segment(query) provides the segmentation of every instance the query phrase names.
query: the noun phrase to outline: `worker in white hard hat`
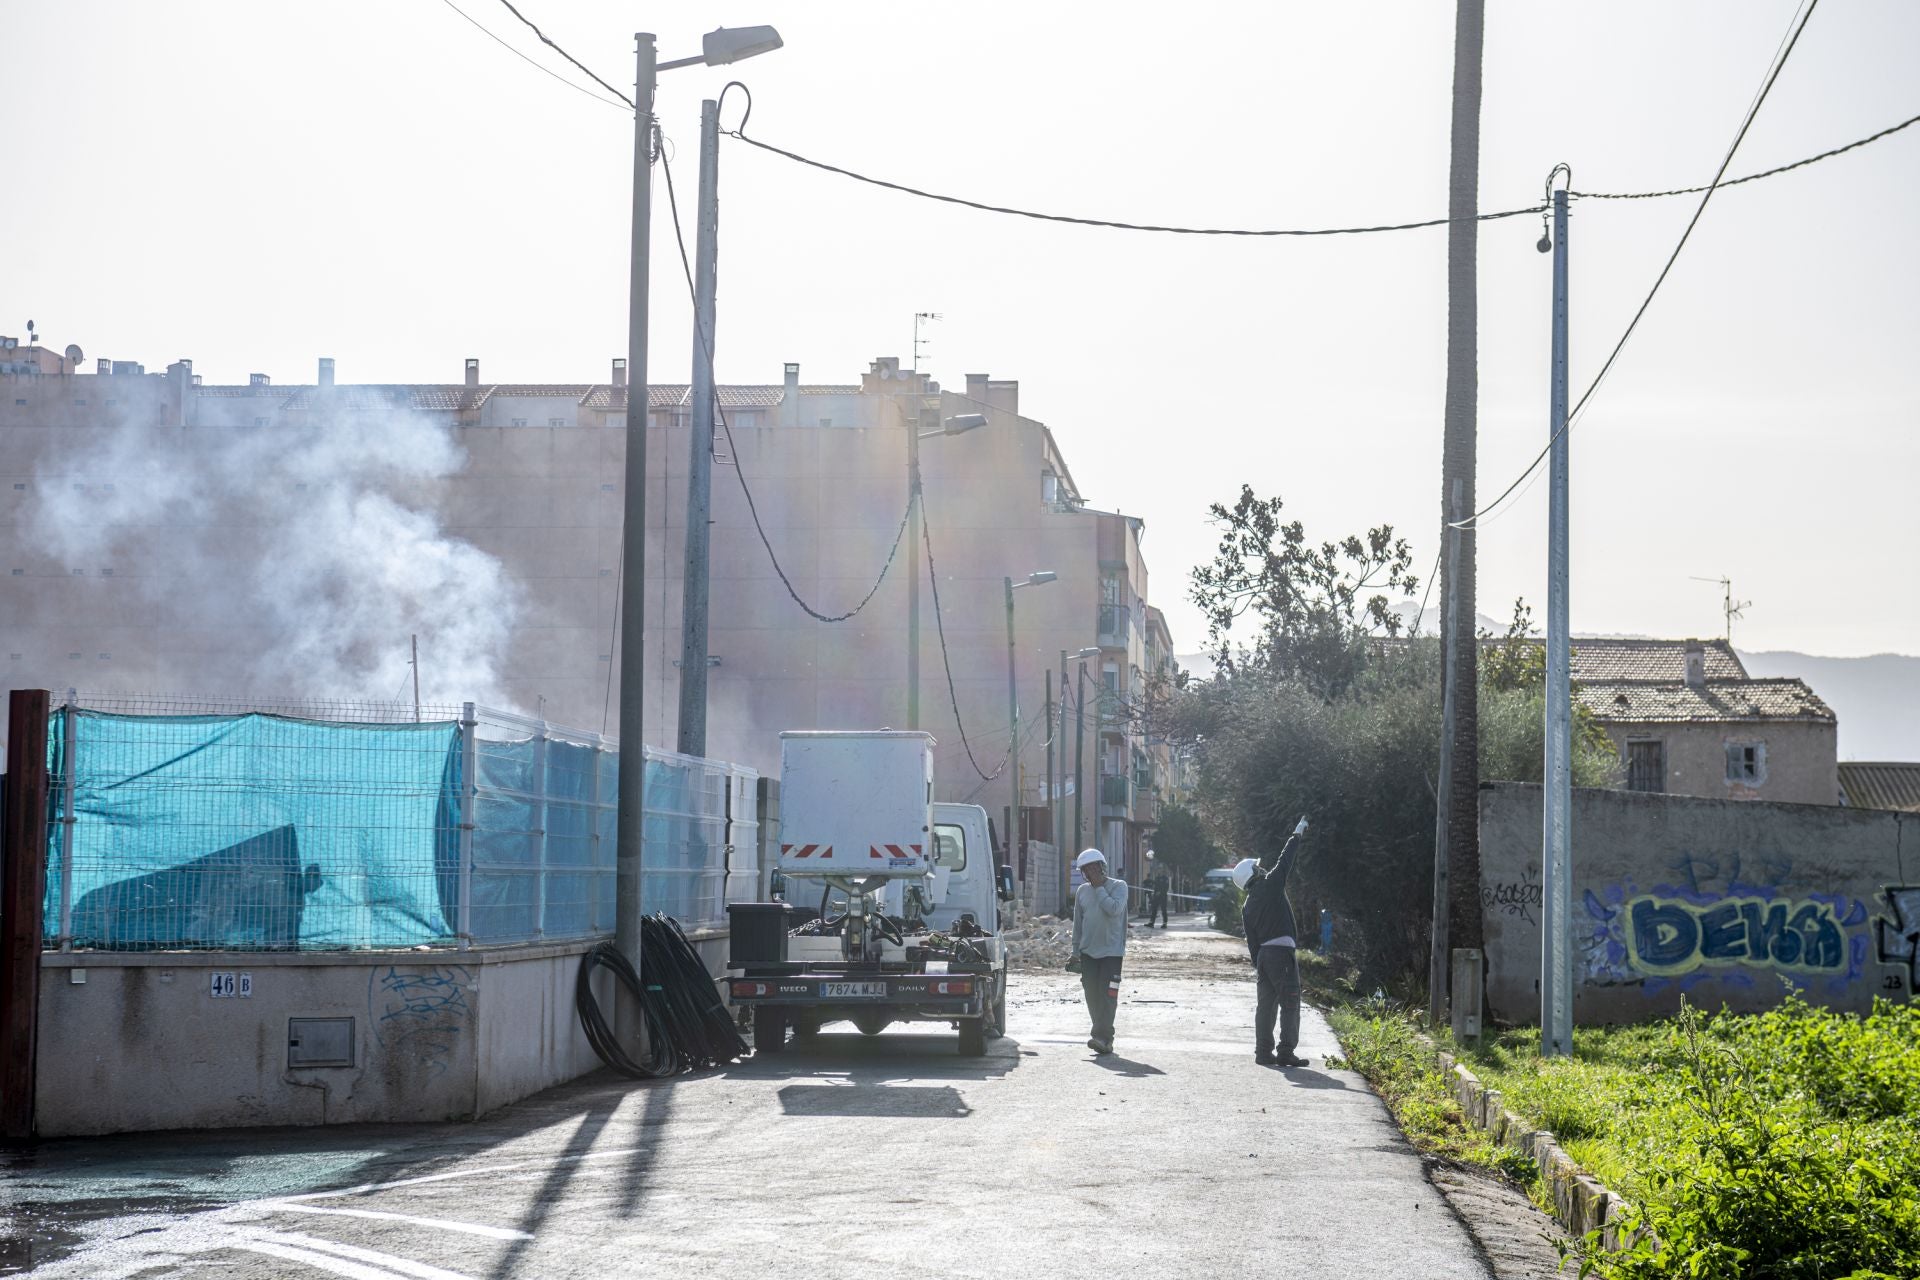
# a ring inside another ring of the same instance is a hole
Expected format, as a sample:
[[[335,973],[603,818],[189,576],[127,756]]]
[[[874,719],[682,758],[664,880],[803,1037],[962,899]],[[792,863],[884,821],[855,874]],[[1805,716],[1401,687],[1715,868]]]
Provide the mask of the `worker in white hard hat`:
[[[1281,850],[1261,863],[1245,858],[1232,869],[1233,882],[1247,894],[1242,914],[1245,936],[1258,979],[1255,1030],[1255,1059],[1259,1064],[1292,1067],[1309,1065],[1294,1053],[1299,1037],[1301,988],[1297,956],[1297,924],[1285,889],[1309,821],[1303,816]],[[1276,1015],[1281,1026],[1277,1049],[1274,1034]]]
[[[1154,863],[1154,853],[1150,850],[1144,853],[1149,865],[1147,885],[1149,891],[1147,901],[1147,927],[1152,928],[1157,914],[1161,928],[1168,925],[1168,906],[1171,887],[1169,873],[1164,863]]]
[[[1100,1055],[1112,1053],[1121,969],[1126,943],[1128,885],[1109,874],[1105,855],[1096,848],[1087,848],[1075,860],[1074,867],[1084,875],[1084,882],[1075,889],[1073,910],[1072,955],[1067,969],[1079,972],[1092,1026],[1088,1047]]]

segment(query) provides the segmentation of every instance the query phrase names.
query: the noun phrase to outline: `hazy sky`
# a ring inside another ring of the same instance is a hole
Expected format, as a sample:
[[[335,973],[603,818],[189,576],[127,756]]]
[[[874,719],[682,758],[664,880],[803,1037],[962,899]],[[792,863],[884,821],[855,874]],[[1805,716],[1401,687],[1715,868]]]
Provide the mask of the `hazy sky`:
[[[209,381],[312,382],[316,356],[336,356],[342,381],[454,381],[471,355],[490,381],[597,381],[625,345],[631,116],[569,90],[515,58],[439,0],[315,3],[0,0],[0,109],[9,141],[1,216],[0,333],[35,319],[48,343],[157,366],[186,355]],[[730,142],[722,150],[719,376],[772,383],[791,359],[809,381],[852,381],[876,354],[908,356],[913,312],[941,312],[924,365],[949,386],[971,371],[1020,380],[1022,410],[1051,424],[1092,502],[1145,516],[1154,590],[1184,651],[1203,639],[1183,579],[1214,543],[1203,509],[1250,481],[1325,538],[1389,521],[1412,538],[1424,574],[1437,550],[1445,305],[1445,231],[1285,240],[1199,239],[1048,225],[951,208],[857,185]],[[1443,0],[1395,4],[678,3],[524,0],[520,7],[610,82],[630,90],[634,29],[656,29],[664,58],[694,53],[711,27],[776,22],[787,48],[730,69],[667,72],[657,103],[690,199],[700,99],[737,77],[754,89],[753,135],[854,169],[987,201],[1131,220],[1257,226],[1341,226],[1444,214],[1453,6]],[[1720,195],[1573,440],[1573,621],[1577,631],[1716,635],[1721,573],[1754,605],[1734,635],[1743,648],[1920,653],[1920,244],[1920,125],[1859,152]],[[1488,1],[1481,193],[1484,210],[1533,204],[1552,163],[1569,161],[1577,189],[1616,191],[1691,185],[1710,179],[1790,22],[1793,0]],[[1828,0],[1815,15],[1732,168],[1745,174],[1851,141],[1920,111],[1920,6],[1904,0]],[[1480,235],[1480,487],[1492,497],[1546,440],[1549,273],[1537,217],[1485,224]],[[1577,205],[1571,248],[1576,395],[1622,329],[1693,209],[1685,199]],[[1544,606],[1544,483],[1481,534],[1481,610],[1500,617],[1516,594]],[[662,198],[657,201],[652,380],[687,380],[689,318]],[[463,10],[529,55],[577,80],[494,0],[457,0]]]

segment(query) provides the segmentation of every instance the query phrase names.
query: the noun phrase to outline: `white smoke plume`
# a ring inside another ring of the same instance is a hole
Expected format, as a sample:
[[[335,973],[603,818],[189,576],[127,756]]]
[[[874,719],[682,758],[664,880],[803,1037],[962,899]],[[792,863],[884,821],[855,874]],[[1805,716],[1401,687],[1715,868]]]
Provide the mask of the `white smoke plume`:
[[[412,699],[408,636],[419,636],[422,702],[442,704],[471,700],[505,705],[498,666],[520,603],[499,559],[443,529],[437,505],[465,458],[447,428],[405,408],[357,400],[261,426],[162,426],[133,414],[115,426],[85,432],[89,457],[45,456],[29,527],[47,553],[72,564],[125,566],[100,590],[139,600],[152,643],[116,664],[118,678],[138,677],[154,692],[363,699],[391,703]],[[110,495],[58,481],[82,466],[89,475],[117,477]]]

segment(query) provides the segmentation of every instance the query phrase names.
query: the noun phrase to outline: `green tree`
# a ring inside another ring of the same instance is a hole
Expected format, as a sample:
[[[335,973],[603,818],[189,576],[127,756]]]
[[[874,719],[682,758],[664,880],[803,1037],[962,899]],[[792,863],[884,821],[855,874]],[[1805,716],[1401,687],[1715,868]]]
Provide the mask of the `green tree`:
[[[1152,845],[1156,864],[1169,872],[1183,888],[1182,892],[1192,892],[1200,883],[1206,871],[1221,865],[1225,855],[1216,843],[1209,838],[1199,818],[1192,810],[1180,805],[1169,804],[1162,809],[1159,824],[1153,835]]]

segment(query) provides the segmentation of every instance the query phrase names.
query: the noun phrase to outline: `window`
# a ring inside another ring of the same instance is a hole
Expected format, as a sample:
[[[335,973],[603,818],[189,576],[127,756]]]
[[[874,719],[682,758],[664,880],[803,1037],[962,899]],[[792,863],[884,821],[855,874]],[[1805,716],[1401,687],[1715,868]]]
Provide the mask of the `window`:
[[[252,424],[257,428],[263,428],[269,426],[271,420],[267,417],[255,417]]]
[[[566,427],[569,421],[563,417],[549,417],[549,427]]]
[[[1629,741],[1627,745],[1627,790],[1654,793],[1663,792],[1665,780],[1664,743],[1660,741]]]
[[[529,425],[529,419],[522,417],[511,418],[510,425],[514,427],[525,427]]]
[[[16,490],[25,490],[27,487],[25,483],[15,482],[12,487]]]
[[[1730,783],[1754,787],[1763,786],[1766,776],[1765,743],[1727,742],[1726,747],[1726,780]]]
[[[951,872],[957,873],[965,869],[967,862],[967,853],[963,828],[957,825],[937,824],[934,829],[934,851],[936,863]]]

